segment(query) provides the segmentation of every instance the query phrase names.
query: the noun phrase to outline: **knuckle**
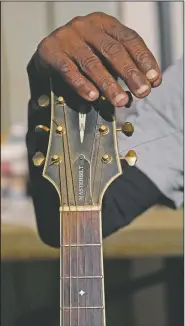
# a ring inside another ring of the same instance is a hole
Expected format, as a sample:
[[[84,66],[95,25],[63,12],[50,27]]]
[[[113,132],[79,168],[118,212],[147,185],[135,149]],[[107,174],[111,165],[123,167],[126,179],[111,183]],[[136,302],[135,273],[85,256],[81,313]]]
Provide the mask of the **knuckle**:
[[[132,77],[132,75],[136,69],[134,69],[134,68],[131,64],[125,63],[122,68],[121,71],[121,75],[124,76],[125,79],[128,79],[131,75]]]
[[[84,80],[80,74],[74,73],[73,75],[72,73],[71,79],[72,83],[75,88],[80,88],[84,86]]]
[[[102,12],[98,11],[96,13],[95,11],[92,15],[97,18],[102,18],[106,15]]]
[[[73,18],[70,23],[71,26],[77,29],[79,29],[83,27],[84,25],[84,17],[80,16],[76,16],[78,17]]]
[[[128,42],[140,39],[140,37],[137,32],[132,29],[129,28],[123,25],[120,29],[117,34],[119,40],[121,40],[125,42]]]
[[[99,64],[99,62],[97,58],[92,55],[93,56],[86,57],[81,59],[80,65],[83,70],[86,71],[91,71],[95,66]]]
[[[146,50],[143,50],[140,48],[136,51],[135,56],[135,60],[147,70],[151,69],[153,65],[152,59],[150,55],[149,54]]]
[[[120,53],[122,49],[122,45],[114,40],[103,40],[101,46],[101,50],[102,54],[106,54],[109,55],[114,56],[119,53]]]
[[[100,89],[104,91],[108,91],[108,89],[112,87],[112,86],[116,84],[112,79],[112,78],[105,76],[107,77],[101,77],[99,80],[99,85]]]
[[[56,70],[61,71],[59,72],[65,75],[70,73],[71,71],[71,67],[68,61],[64,59],[55,59],[53,63],[53,67],[54,66]]]
[[[95,12],[94,12],[88,15],[87,17],[91,18],[92,20],[92,18],[95,19],[100,19],[106,16],[105,15],[103,12],[97,12],[99,11]]]
[[[53,36],[54,38],[58,38],[62,39],[67,31],[68,31],[68,26],[66,25],[63,26],[58,28],[50,35]]]

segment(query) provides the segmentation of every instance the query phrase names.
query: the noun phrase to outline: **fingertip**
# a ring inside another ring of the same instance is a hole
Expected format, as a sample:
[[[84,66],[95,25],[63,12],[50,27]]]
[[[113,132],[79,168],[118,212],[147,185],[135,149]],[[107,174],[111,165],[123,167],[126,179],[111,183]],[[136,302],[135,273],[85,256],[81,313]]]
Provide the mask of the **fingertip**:
[[[143,98],[149,95],[151,91],[151,85],[147,84],[143,85],[141,85],[134,93],[134,95],[138,98]]]
[[[116,96],[112,101],[113,105],[118,108],[121,107],[125,106],[127,104],[128,100],[129,100],[128,95],[125,91],[124,93],[117,94]]]
[[[88,97],[90,101],[92,101],[97,100],[99,96],[99,92],[94,90],[92,90],[88,93]]]
[[[152,83],[152,88],[156,88],[156,87],[160,86],[160,85],[162,82],[162,77],[160,76],[157,80]]]

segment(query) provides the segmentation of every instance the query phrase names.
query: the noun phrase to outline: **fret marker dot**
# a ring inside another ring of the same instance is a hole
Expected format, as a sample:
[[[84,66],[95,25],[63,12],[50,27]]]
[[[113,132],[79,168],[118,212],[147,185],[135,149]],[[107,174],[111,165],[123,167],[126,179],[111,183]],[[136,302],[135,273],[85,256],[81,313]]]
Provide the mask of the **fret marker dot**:
[[[79,293],[82,297],[85,293],[82,289]]]

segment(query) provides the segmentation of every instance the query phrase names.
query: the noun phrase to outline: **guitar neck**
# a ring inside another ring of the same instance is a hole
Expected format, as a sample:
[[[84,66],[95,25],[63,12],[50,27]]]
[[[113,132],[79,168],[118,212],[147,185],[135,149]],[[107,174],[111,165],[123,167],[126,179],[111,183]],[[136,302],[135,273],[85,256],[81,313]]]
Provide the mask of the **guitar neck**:
[[[60,275],[61,279],[61,292],[60,304],[61,302],[60,326],[92,326],[96,325],[101,326],[105,326],[104,282],[103,265],[102,244],[101,213],[97,211],[90,211],[86,212],[61,212],[61,254],[60,258],[61,262],[61,271]]]

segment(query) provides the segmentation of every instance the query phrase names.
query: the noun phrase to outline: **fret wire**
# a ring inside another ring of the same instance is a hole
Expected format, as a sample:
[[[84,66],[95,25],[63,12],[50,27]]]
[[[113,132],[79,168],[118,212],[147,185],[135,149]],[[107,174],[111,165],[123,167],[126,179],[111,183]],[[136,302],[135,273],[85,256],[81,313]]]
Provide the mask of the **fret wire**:
[[[100,243],[96,244],[78,244],[80,245],[75,244],[71,244],[59,245],[62,247],[90,247],[97,246],[95,247],[100,247],[103,245]]]
[[[75,307],[76,306],[72,307],[66,307],[68,306],[64,307],[60,307],[60,310],[64,310],[67,309],[65,310],[70,309],[104,309],[104,307],[102,306],[97,306],[93,307],[89,306],[83,306],[85,307],[81,306]]]
[[[74,279],[84,279],[85,281],[86,278],[91,279],[95,278],[95,279],[99,278],[97,279],[103,279],[103,275],[101,276],[68,276],[62,277],[62,276],[59,278],[64,279],[71,279],[69,278]]]

